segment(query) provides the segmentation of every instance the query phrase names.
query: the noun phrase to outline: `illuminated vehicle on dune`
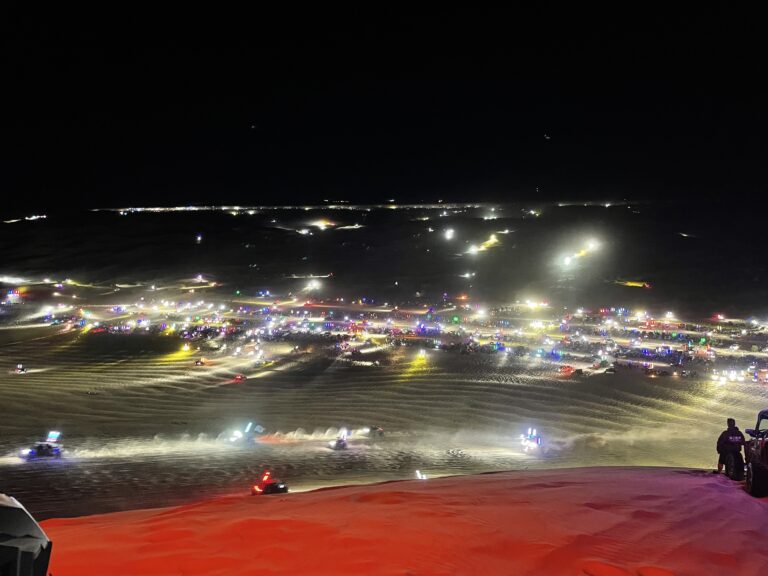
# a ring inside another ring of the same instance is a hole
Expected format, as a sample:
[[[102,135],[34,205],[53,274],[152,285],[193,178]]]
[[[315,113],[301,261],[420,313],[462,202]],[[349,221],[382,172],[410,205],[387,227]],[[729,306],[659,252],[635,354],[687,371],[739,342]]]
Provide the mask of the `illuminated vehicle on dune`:
[[[527,454],[529,453],[538,452],[541,446],[542,441],[541,437],[537,434],[537,430],[534,428],[529,428],[527,434],[521,434],[520,438],[522,451]]]
[[[348,442],[346,438],[340,437],[330,443],[330,447],[334,450],[344,450],[348,448]]]
[[[201,366],[205,366],[206,364],[205,359],[203,358],[201,358],[195,361],[194,365],[198,367]]]
[[[261,477],[259,481],[251,487],[251,495],[265,495],[281,493],[288,493],[288,487],[285,483],[277,481],[272,477],[271,473],[268,469]]]
[[[564,365],[559,368],[558,372],[559,376],[566,378],[577,376],[583,376],[584,374],[583,369],[574,367],[570,365]]]
[[[573,366],[569,365],[564,365],[560,367],[558,371],[560,375],[566,377],[570,376],[575,372],[575,368]]]
[[[262,434],[266,431],[262,426],[256,425],[252,422],[248,422],[246,426],[242,430],[238,429],[232,430],[219,438],[226,437],[227,441],[234,444],[242,443],[251,441],[258,435]]]
[[[59,444],[60,432],[56,431],[50,431],[45,440],[37,443],[30,448],[21,450],[18,456],[29,461],[33,460],[53,458],[56,459],[61,458],[63,451],[61,444]]]
[[[348,448],[348,432],[346,428],[342,428],[339,432],[339,436],[334,440],[329,443],[329,447],[334,450],[344,450]]]
[[[241,383],[239,382],[243,382],[247,380],[247,378],[246,376],[242,374],[239,374],[234,377],[234,382]]]

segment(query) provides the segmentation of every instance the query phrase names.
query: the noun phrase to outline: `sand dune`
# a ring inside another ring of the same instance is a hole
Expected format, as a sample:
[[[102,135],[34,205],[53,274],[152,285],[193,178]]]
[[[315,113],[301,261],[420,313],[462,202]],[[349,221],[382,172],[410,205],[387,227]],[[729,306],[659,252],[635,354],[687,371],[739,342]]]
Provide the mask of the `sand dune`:
[[[497,574],[614,576],[753,575],[768,569],[768,553],[758,542],[768,531],[768,501],[753,499],[728,479],[686,469],[638,468],[590,468],[529,472],[502,473],[350,487],[268,497],[231,496],[179,507],[43,522],[43,527],[55,543],[51,572],[57,576],[89,574],[154,575],[375,574]]]
[[[179,339],[166,337],[59,334],[60,327],[7,333],[0,359],[9,370],[20,360],[31,369],[23,375],[0,372],[5,417],[0,420],[0,471],[4,490],[16,496],[39,517],[46,518],[179,504],[194,498],[215,496],[241,490],[264,464],[278,469],[293,486],[301,488],[407,478],[418,468],[432,475],[589,465],[654,465],[712,467],[713,445],[725,416],[734,415],[744,427],[768,401],[764,385],[747,382],[724,385],[701,379],[649,379],[634,371],[579,380],[559,380],[552,367],[499,354],[465,356],[434,350],[421,359],[414,348],[395,348],[387,352],[388,363],[377,368],[357,367],[325,358],[321,350],[266,369],[250,368],[248,358],[211,354],[209,366],[195,368],[193,352],[181,353]],[[24,463],[13,455],[51,428],[62,429],[67,455],[61,462]],[[266,442],[240,449],[214,443],[223,431],[252,420],[284,442]],[[352,429],[374,424],[385,427],[385,439],[374,446],[353,436],[352,449],[340,455],[327,449],[327,441],[341,425]],[[544,453],[539,458],[520,454],[518,434],[533,425],[545,435]],[[247,382],[234,384],[231,377],[240,371],[249,375]],[[291,349],[289,344],[277,344],[276,353]]]

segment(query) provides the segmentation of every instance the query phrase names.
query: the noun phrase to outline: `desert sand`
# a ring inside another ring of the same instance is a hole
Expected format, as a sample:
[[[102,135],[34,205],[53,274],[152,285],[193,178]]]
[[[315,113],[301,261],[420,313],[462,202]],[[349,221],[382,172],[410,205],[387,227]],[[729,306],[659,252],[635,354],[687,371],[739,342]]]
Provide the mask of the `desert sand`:
[[[597,576],[754,575],[768,570],[768,554],[761,540],[768,531],[768,501],[751,498],[740,485],[705,471],[667,468],[586,468],[520,472],[508,472],[324,489],[311,492],[266,496],[232,495],[179,507],[124,512],[79,518],[46,520],[42,525],[55,544],[51,572],[56,576],[71,576],[87,574],[166,575],[371,574],[568,574]]]

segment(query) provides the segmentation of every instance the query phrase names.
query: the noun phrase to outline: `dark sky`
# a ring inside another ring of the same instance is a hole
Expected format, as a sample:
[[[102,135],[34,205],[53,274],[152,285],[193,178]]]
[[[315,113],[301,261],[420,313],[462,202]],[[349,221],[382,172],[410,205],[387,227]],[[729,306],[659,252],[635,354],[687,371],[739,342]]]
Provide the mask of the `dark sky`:
[[[42,207],[69,204],[80,206],[308,202],[331,198],[364,202],[448,199],[487,200],[594,198],[716,198],[756,195],[765,189],[762,167],[766,157],[765,43],[757,15],[722,11],[630,13],[542,11],[538,14],[448,9],[418,13],[410,9],[303,11],[297,6],[282,12],[158,13],[152,12],[62,14],[10,19],[4,41],[3,138],[6,143],[0,182],[14,205]]]

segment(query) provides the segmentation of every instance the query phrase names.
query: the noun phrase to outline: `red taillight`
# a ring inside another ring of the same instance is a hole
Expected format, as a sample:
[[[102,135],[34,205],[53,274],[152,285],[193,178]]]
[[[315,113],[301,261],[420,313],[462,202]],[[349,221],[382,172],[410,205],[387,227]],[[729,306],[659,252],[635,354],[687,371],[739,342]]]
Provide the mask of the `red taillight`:
[[[263,489],[257,485],[253,487],[253,489],[256,493],[260,493],[263,492]]]

